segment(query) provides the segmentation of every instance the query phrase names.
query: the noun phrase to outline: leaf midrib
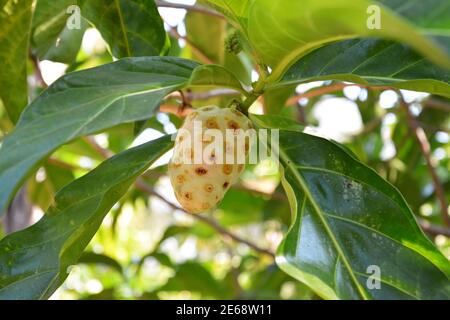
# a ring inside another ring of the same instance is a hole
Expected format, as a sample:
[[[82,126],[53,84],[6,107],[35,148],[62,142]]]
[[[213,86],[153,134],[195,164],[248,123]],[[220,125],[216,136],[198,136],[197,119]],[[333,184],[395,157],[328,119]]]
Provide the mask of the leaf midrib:
[[[127,55],[130,57],[132,56],[128,39],[127,34],[127,29],[126,29],[123,17],[122,10],[120,6],[119,0],[115,0],[115,6],[117,7],[118,17],[119,15],[119,20],[121,27],[122,32],[124,37],[125,45],[127,51]]]
[[[292,173],[297,181],[300,185],[309,201],[313,207],[314,210],[321,221],[328,235],[335,247],[338,253],[338,255],[344,264],[349,273],[352,280],[355,284],[362,298],[366,300],[371,299],[367,293],[361,285],[357,279],[355,274],[351,266],[337,240],[334,236],[332,231],[319,206],[310,192],[303,177],[299,174],[295,166],[291,165],[294,163],[284,151],[280,147],[279,151],[281,157],[285,160],[285,164]]]

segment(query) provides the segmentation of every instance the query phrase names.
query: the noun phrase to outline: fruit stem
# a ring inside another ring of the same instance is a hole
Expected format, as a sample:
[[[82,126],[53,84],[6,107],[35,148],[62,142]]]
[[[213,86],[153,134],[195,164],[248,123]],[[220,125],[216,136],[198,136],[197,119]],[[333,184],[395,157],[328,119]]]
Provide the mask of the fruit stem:
[[[245,100],[240,104],[240,108],[248,114],[248,110],[253,103],[263,94],[265,85],[266,84],[265,79],[265,77],[261,76],[259,80],[253,85],[253,89],[249,94]]]

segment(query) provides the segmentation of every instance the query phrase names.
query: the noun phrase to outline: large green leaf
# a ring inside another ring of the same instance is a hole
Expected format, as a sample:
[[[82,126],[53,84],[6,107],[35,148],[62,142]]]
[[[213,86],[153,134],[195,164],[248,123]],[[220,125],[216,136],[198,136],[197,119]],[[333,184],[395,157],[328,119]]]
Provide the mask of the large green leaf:
[[[87,25],[85,21],[80,18],[80,28],[68,29],[67,22],[70,16],[67,12],[68,8],[73,5],[77,5],[77,0],[62,0],[58,1],[50,0],[37,0],[33,18],[31,44],[33,49],[33,53],[37,55],[41,60],[45,59],[68,64],[74,62],[81,45],[82,38],[86,29]]]
[[[391,41],[370,39],[355,39],[337,42],[315,50],[298,61],[287,71],[279,85],[290,85],[302,82],[324,79],[338,79],[362,84],[381,85],[388,85],[400,88],[433,93],[445,96],[450,96],[450,72],[432,63],[406,46]],[[419,27],[421,31],[431,37],[445,50],[450,53],[450,3],[445,0],[435,0],[433,1],[410,1],[406,7],[403,1],[382,1],[393,10]]]
[[[251,2],[250,0],[207,0],[205,1],[211,5],[220,12],[221,12],[239,25],[242,26],[242,30],[245,32],[247,28],[249,7]]]
[[[148,56],[166,54],[170,47],[170,42],[168,36],[165,31],[163,23],[160,17],[156,6],[153,0],[81,0],[82,15],[98,29],[105,40],[109,45],[113,55],[118,58],[133,56]]]
[[[203,65],[196,68],[193,72],[190,80],[188,84],[189,86],[210,87],[215,87],[219,86],[232,88],[237,90],[244,94],[248,93],[243,89],[241,84],[237,78],[227,69],[219,65]]]
[[[17,121],[21,112],[28,102],[27,89],[27,78],[26,67],[28,59],[28,41],[30,33],[32,13],[32,0],[14,1],[16,0],[0,0],[0,62],[0,98],[8,113],[9,117],[13,122]]]
[[[450,263],[423,234],[401,194],[391,185],[351,155],[339,145],[325,139],[303,133],[290,124],[286,130],[280,121],[279,144],[280,160],[283,166],[283,184],[289,199],[293,215],[293,220],[290,230],[278,250],[276,261],[282,270],[308,285],[326,299],[450,299]],[[379,289],[370,289],[366,284],[371,274],[369,266],[379,267],[381,284]],[[259,127],[272,127],[279,119],[266,116],[251,116]]]
[[[224,68],[216,66],[200,66],[192,61],[170,57],[140,57],[138,58],[128,58],[106,65],[65,75],[51,86],[24,111],[15,130],[5,138],[0,149],[0,208],[4,208],[18,186],[31,170],[38,165],[40,161],[58,147],[78,137],[109,128],[121,123],[147,119],[152,115],[162,99],[169,93],[186,85],[209,86],[215,84],[236,86],[240,84]]]
[[[368,8],[375,2],[364,0],[356,0],[352,1],[342,0],[307,0],[301,1],[281,0],[277,1],[267,0],[253,1],[250,6],[248,16],[248,36],[253,46],[263,61],[273,69],[271,80],[276,80],[299,58],[313,50],[333,41],[355,38],[359,36],[389,38],[407,44],[432,60],[443,64],[450,65],[448,57],[445,53],[435,42],[420,35],[418,31],[411,25],[388,9],[379,5],[381,16],[381,28],[369,29],[367,23],[369,17]]]
[[[55,197],[55,203],[38,223],[26,229],[10,235],[0,241],[0,299],[44,299],[49,297],[64,281],[68,275],[70,266],[76,264],[83,251],[99,227],[104,217],[115,203],[123,196],[135,179],[172,146],[170,135],[123,152],[107,160],[91,172],[63,188]]]
[[[291,85],[311,81],[332,79],[352,82],[364,85],[388,85],[397,88],[428,92],[445,96],[450,96],[450,72],[433,64],[405,46],[391,41],[354,39],[331,44],[317,50],[302,58],[287,71],[280,82],[273,87]]]

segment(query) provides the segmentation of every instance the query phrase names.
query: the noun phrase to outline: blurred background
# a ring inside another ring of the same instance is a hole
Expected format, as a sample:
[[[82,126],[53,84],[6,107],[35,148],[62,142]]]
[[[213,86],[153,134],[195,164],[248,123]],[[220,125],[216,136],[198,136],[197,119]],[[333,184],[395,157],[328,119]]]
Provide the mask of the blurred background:
[[[281,185],[277,166],[269,161],[247,167],[239,183],[231,189],[217,209],[197,218],[179,209],[166,174],[166,165],[170,157],[170,152],[157,162],[143,178],[158,193],[150,194],[143,188],[132,189],[109,213],[78,264],[73,266],[69,277],[52,298],[63,299],[321,299],[308,288],[279,270],[275,264],[273,254],[290,224],[290,209]],[[364,162],[397,187],[405,197],[424,230],[446,256],[450,258],[449,232],[442,220],[442,198],[438,198],[432,172],[436,174],[446,203],[450,203],[450,101],[418,92],[403,91],[405,102],[409,104],[410,116],[402,109],[395,91],[365,88],[347,83],[320,81],[301,85],[278,95],[268,93],[251,107],[251,112],[260,113],[275,104],[284,105],[282,113],[306,125],[308,132],[330,138],[344,144]],[[136,124],[124,124],[97,135],[79,139],[58,149],[28,181],[16,198],[2,224],[0,237],[38,221],[51,203],[56,191],[73,180],[87,173],[111,154],[176,131],[183,121],[175,113],[162,112],[147,122]],[[171,39],[170,54],[203,62],[226,64],[247,86],[258,77],[248,57],[242,52],[237,55],[226,52],[225,39],[233,30],[222,19],[208,14],[160,5],[159,10]],[[84,69],[114,61],[97,29],[87,28],[84,32],[76,61],[68,64],[30,59],[28,79],[32,100],[47,86],[67,72]],[[218,90],[205,94],[190,91],[187,95],[194,107],[211,104],[225,105],[234,97],[232,92]],[[0,104],[0,140],[13,128]],[[160,107],[164,111],[174,111],[180,103],[180,95],[173,95]],[[421,125],[429,148],[426,153],[413,132],[416,123]],[[171,1],[192,6],[196,1]]]

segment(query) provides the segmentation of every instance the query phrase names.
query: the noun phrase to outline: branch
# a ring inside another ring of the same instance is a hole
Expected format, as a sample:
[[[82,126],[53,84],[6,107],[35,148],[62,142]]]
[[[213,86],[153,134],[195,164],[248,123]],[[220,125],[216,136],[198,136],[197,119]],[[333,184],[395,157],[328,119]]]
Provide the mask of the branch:
[[[429,222],[423,219],[419,219],[419,223],[424,232],[432,236],[443,235],[447,237],[450,237],[450,229],[437,225],[432,224]]]
[[[230,95],[240,95],[241,93],[235,90],[231,89],[214,89],[204,92],[193,92],[189,91],[185,92],[181,96],[180,92],[172,93],[166,97],[166,101],[172,99],[177,99],[190,101],[194,101],[207,100],[212,98],[225,96]],[[171,113],[176,115],[182,118],[187,116],[194,108],[187,106],[184,107],[167,102],[161,104],[159,108],[160,112]]]
[[[48,86],[44,79],[40,68],[39,61],[38,57],[33,54],[30,51],[29,56],[33,63],[35,71],[35,76],[38,82],[43,89],[47,88]]]
[[[215,11],[205,7],[198,5],[191,5],[176,3],[170,3],[165,1],[161,1],[157,0],[155,2],[158,7],[162,7],[178,9],[184,9],[190,11],[194,11],[206,14],[215,17],[222,19],[226,18],[221,14]]]
[[[450,112],[450,104],[443,101],[438,100],[436,99],[430,98],[426,100],[425,100],[423,104],[424,107],[432,108],[443,111]]]
[[[245,244],[249,247],[256,251],[270,256],[275,259],[275,254],[269,250],[262,248],[251,242],[242,238],[239,236],[232,233],[219,224],[217,221],[208,217],[197,214],[193,214],[186,211],[166,199],[152,188],[145,183],[140,179],[138,179],[135,184],[136,188],[150,195],[158,198],[164,202],[174,210],[177,210],[189,215],[196,219],[205,223],[210,226],[222,235],[235,241]]]
[[[427,137],[424,131],[418,124],[411,112],[408,104],[405,100],[401,92],[397,90],[401,107],[405,110],[408,122],[410,129],[415,136],[419,144],[422,153],[426,161],[427,167],[432,179],[436,195],[440,204],[441,214],[443,221],[446,226],[450,226],[450,218],[448,214],[448,205],[446,201],[445,193],[436,171],[436,165],[434,160],[431,154],[431,147]]]
[[[51,157],[47,159],[47,163],[58,167],[63,169],[70,170],[77,170],[81,169],[86,170],[82,168],[66,162],[60,160],[56,158]]]
[[[189,92],[191,91],[184,93],[184,94],[188,100],[196,100],[198,101],[203,100],[207,100],[212,98],[225,96],[230,95],[240,95],[241,93],[233,89],[222,88],[218,89],[215,89],[203,92]],[[169,95],[168,94],[167,98],[176,98],[180,99],[181,95],[178,93],[173,93]]]
[[[394,88],[387,86],[373,86],[363,85],[352,83],[339,83],[328,86],[320,87],[316,89],[312,90],[299,95],[296,95],[288,99],[285,104],[287,106],[296,105],[301,99],[306,98],[308,99],[311,98],[329,93],[340,91],[347,87],[356,86],[367,89],[376,90],[395,90]]]
[[[173,36],[174,38],[184,40],[186,43],[197,56],[202,63],[210,64],[214,64],[214,63],[206,54],[202,52],[202,50],[195,46],[195,44],[189,39],[179,34],[177,28],[172,26],[167,23],[166,24],[169,28],[169,34]]]
[[[82,140],[86,142],[89,145],[100,155],[105,159],[107,159],[114,155],[113,154],[110,150],[109,150],[102,147],[95,141],[94,137],[90,136],[85,136],[87,137],[82,137]]]
[[[181,118],[183,118],[187,116],[188,114],[192,112],[192,108],[188,107],[183,108],[178,105],[171,104],[167,103],[164,103],[160,105],[159,110],[161,112],[167,113],[171,113]]]

